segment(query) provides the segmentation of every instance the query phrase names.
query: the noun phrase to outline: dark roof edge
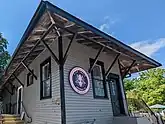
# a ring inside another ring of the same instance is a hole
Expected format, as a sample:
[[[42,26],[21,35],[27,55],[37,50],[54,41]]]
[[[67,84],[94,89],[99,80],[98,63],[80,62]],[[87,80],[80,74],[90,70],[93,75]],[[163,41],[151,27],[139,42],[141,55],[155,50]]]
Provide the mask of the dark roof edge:
[[[46,7],[47,7],[49,11],[54,12],[73,22],[78,24],[79,25],[80,25],[89,30],[90,30],[95,33],[102,36],[107,39],[114,42],[118,45],[123,47],[124,48],[145,59],[149,61],[155,65],[156,66],[161,66],[163,65],[153,59],[134,49],[118,40],[103,32],[89,24],[81,20],[65,11],[54,5],[47,1],[45,1],[46,5]]]
[[[30,22],[25,31],[19,43],[16,48],[16,49],[13,54],[11,59],[5,70],[6,72],[8,68],[12,62],[14,58],[19,50],[21,46],[25,41],[26,40],[33,29],[35,24],[36,24],[42,15],[46,8],[45,2],[43,1],[41,1],[38,7],[35,12],[35,13],[30,21]]]

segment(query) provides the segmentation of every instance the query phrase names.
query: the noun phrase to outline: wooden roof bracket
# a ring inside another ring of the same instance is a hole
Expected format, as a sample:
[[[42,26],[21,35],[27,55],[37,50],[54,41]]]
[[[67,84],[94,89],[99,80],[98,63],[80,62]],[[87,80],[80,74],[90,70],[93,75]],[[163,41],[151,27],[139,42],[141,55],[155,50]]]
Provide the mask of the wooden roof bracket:
[[[69,50],[73,41],[75,41],[77,36],[77,33],[75,33],[70,41],[68,46],[65,52],[64,56],[63,60],[64,58],[63,63],[64,64],[67,58]]]
[[[118,53],[112,63],[109,67],[105,74],[106,79],[107,78],[113,66],[118,59],[120,55],[120,53]]]
[[[13,73],[13,75],[18,82],[18,83],[24,87],[24,85],[17,76]]]
[[[89,69],[88,71],[90,74],[93,69],[97,61],[99,56],[104,49],[104,47],[102,46],[96,55],[96,56],[93,63],[92,64]]]
[[[44,45],[48,50],[51,54],[53,58],[56,62],[59,66],[59,60],[51,49],[48,45],[47,43],[46,45],[46,43],[43,39],[42,42]]]
[[[4,83],[5,85],[6,83],[10,78],[14,72],[18,69],[24,60],[31,54],[40,43],[47,35],[52,29],[54,25],[55,24],[51,24],[48,28],[46,32],[44,32],[44,33],[39,40],[35,41],[37,42],[35,45],[29,52],[22,60],[20,63],[10,75],[6,80]]]
[[[125,70],[122,76],[122,79],[126,78],[125,77],[133,66],[135,64],[136,60],[133,60],[132,64],[127,68]]]
[[[6,87],[4,87],[7,92],[12,95],[13,93],[9,91],[10,90]]]
[[[134,59],[128,55],[118,51],[112,48],[111,47],[104,44],[95,40],[95,39],[90,38],[82,34],[77,32],[78,35],[85,39],[86,39],[95,43],[99,45],[107,48],[112,50],[113,51],[117,53],[119,53],[123,55],[129,57],[127,58]],[[68,32],[73,34],[75,33],[77,33],[67,28],[62,26],[62,25],[55,23],[55,27],[56,26],[65,30]]]
[[[22,61],[23,62],[21,62],[24,67],[32,74],[30,75],[34,75],[33,76],[37,81],[37,77],[33,72],[28,66],[29,65],[24,64],[26,63]]]
[[[50,12],[48,10],[47,12],[52,24],[55,24],[55,21],[54,21],[53,17],[52,17]],[[54,28],[55,29],[58,36],[61,36],[60,32],[59,32],[57,27],[54,25],[53,29]]]
[[[118,60],[118,61],[119,68],[120,74],[122,78],[122,69],[123,65],[121,63],[119,59]]]

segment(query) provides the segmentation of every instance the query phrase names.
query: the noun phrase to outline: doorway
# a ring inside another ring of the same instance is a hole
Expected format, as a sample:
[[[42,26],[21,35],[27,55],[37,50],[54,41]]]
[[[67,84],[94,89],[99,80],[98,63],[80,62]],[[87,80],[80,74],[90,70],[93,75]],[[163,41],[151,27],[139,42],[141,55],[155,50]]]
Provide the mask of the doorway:
[[[125,114],[123,99],[121,89],[120,81],[119,79],[119,75],[114,74],[110,73],[107,80],[108,82],[109,87],[109,91],[111,99],[112,107],[113,111],[113,115],[116,116],[126,115]]]
[[[23,92],[23,88],[24,87],[20,86],[17,91],[17,114],[21,114],[22,106]]]

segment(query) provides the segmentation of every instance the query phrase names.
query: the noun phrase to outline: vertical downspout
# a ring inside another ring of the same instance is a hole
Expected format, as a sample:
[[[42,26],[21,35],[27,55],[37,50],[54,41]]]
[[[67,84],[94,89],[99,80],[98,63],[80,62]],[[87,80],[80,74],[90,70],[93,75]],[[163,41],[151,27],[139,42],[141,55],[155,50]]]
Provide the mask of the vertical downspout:
[[[66,124],[66,119],[65,104],[65,91],[64,87],[65,89],[64,82],[64,64],[63,53],[63,49],[62,36],[59,36],[58,38],[58,42],[59,56],[59,66],[60,80],[60,91],[61,105],[61,124]]]

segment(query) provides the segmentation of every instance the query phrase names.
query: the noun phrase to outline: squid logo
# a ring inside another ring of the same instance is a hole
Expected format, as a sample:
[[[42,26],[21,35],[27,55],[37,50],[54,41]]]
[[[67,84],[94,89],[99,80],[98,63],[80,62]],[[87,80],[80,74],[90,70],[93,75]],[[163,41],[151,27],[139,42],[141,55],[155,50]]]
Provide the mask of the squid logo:
[[[78,93],[79,94],[85,94],[89,91],[90,87],[90,83],[88,73],[87,75],[86,71],[79,67],[75,67],[72,69],[71,70],[69,74],[69,82],[74,91]]]

